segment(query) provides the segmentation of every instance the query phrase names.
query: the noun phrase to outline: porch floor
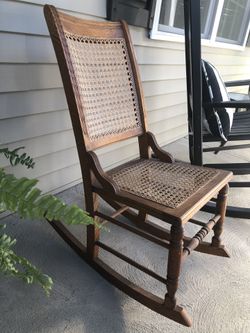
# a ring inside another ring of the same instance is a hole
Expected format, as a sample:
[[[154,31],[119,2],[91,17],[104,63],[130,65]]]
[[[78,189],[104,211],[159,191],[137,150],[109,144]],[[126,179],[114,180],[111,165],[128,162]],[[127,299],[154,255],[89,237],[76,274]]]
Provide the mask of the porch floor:
[[[38,286],[28,286],[15,279],[0,277],[1,333],[117,333],[180,333],[184,332],[197,333],[250,333],[250,220],[227,218],[223,236],[224,243],[232,257],[228,259],[194,252],[183,266],[177,298],[180,304],[186,308],[193,320],[193,326],[189,329],[153,312],[124,294],[108,283],[73,252],[47,223],[40,221],[20,221],[14,215],[3,218],[0,223],[6,223],[8,232],[17,239],[16,251],[29,259],[45,273],[54,279],[54,287],[50,297],[46,297]],[[159,247],[127,233],[114,226],[108,226],[111,232],[103,232],[102,239],[132,257],[139,258],[142,263],[164,275],[166,271],[166,255],[164,250]],[[163,286],[110,255],[101,252],[101,256],[120,272],[159,295],[165,294]],[[211,153],[206,155],[206,160],[238,162],[250,161],[250,152],[246,150],[236,151],[222,152],[216,156]],[[229,203],[250,207],[250,189],[231,189]],[[188,140],[184,138],[167,146],[166,149],[179,159],[188,160]],[[66,202],[82,205],[82,186],[78,185],[59,194]],[[75,227],[73,232],[79,235],[79,227]],[[187,235],[191,232],[193,228],[187,228]],[[202,218],[208,215],[201,212]],[[84,233],[81,229],[80,234],[84,237]]]

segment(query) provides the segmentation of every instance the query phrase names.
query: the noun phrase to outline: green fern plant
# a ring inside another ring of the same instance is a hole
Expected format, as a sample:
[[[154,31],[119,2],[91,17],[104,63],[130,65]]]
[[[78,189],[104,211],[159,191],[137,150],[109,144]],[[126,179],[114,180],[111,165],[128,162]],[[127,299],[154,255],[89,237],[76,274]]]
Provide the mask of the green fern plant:
[[[37,219],[47,219],[48,221],[59,220],[64,222],[69,225],[81,224],[86,225],[95,223],[93,219],[84,211],[75,205],[68,205],[58,198],[52,195],[43,195],[41,191],[35,187],[39,180],[23,177],[19,179],[11,174],[6,174],[3,168],[0,168],[0,212],[9,211],[13,213],[17,213],[20,218]],[[16,239],[13,239],[4,232],[5,226],[0,224],[0,273],[9,276],[17,277],[29,284],[36,283],[40,285],[48,295],[53,287],[53,280],[47,275],[43,273],[26,259],[18,255],[14,252],[13,248],[16,243]],[[25,153],[19,156],[18,151],[25,147],[20,147],[11,151],[6,148],[0,149],[0,153],[10,160],[11,165],[23,164],[28,168],[33,168],[35,164],[32,158]]]
[[[6,234],[1,232],[0,235],[0,271],[5,275],[12,276],[21,279],[25,282],[29,284],[36,283],[40,285],[44,290],[48,296],[53,286],[53,281],[48,275],[44,274],[27,260],[26,258],[19,256],[13,251],[12,247],[16,244],[16,240],[12,238]],[[5,225],[0,225],[0,231],[5,228]]]
[[[28,169],[34,167],[35,163],[32,158],[25,153],[19,155],[18,152],[20,149],[24,149],[26,147],[19,147],[11,151],[7,148],[1,148],[0,150],[0,154],[4,154],[4,155],[10,162],[12,166],[14,166],[18,164],[21,164],[27,166]]]

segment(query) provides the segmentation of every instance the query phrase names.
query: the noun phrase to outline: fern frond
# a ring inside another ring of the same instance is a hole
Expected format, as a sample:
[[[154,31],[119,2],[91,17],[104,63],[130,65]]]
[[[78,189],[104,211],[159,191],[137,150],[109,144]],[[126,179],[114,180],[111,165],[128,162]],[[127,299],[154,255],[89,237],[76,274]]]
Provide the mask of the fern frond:
[[[4,154],[4,156],[8,159],[9,159],[11,165],[14,166],[18,164],[21,164],[27,166],[28,170],[30,168],[34,168],[35,163],[32,158],[25,153],[19,155],[18,151],[21,149],[23,149],[26,147],[19,147],[11,151],[7,148],[1,148],[0,150],[0,154]]]
[[[43,195],[40,189],[35,187],[39,180],[24,178],[17,179],[14,175],[5,173],[4,169],[0,168],[0,213],[4,211],[9,211],[13,213],[17,213],[21,218],[38,219],[44,218],[49,221],[58,220],[64,222],[69,225],[78,224],[85,224],[83,225],[95,224],[98,228],[100,225],[93,220],[87,213],[75,205],[68,206],[60,199],[52,195]],[[17,241],[1,231],[5,226],[0,225],[0,273],[18,278],[29,284],[38,283],[48,295],[52,289],[53,281],[48,275],[44,274],[28,261],[27,259],[17,255],[12,248]],[[29,168],[33,168],[35,163],[32,158],[25,153],[19,156],[18,151],[25,147],[20,147],[11,151],[6,148],[0,149],[0,153],[4,154],[6,158],[10,160],[11,165],[23,164]]]
[[[11,174],[6,174],[3,169],[0,168],[0,202],[2,210],[6,210],[17,213],[21,218],[38,219],[45,218],[50,221],[55,220],[59,220],[69,225],[78,224],[83,224],[87,225],[95,223],[93,219],[84,211],[75,205],[68,206],[68,205],[58,198],[52,195],[43,195],[39,189],[34,186],[39,182],[35,179],[29,179],[24,177],[19,179]]]
[[[27,260],[27,259],[17,255],[11,248],[16,244],[16,240],[11,238],[11,237],[4,233],[2,235],[0,232],[0,270],[4,275],[16,277],[20,279],[29,284],[37,283],[43,288],[48,296],[53,286],[53,281],[48,275],[44,274]],[[0,231],[6,226],[0,225]]]

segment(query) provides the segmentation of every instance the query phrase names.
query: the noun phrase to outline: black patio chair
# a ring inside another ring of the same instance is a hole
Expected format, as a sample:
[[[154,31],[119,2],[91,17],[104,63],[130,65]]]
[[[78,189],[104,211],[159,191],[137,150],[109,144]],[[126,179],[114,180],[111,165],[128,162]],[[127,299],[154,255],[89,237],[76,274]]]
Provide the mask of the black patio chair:
[[[202,72],[202,105],[203,111],[202,122],[205,128],[209,132],[203,131],[203,142],[219,142],[221,143],[219,147],[215,147],[203,148],[203,152],[208,152],[213,151],[217,153],[221,150],[225,150],[250,148],[250,143],[230,146],[225,144],[229,141],[235,141],[250,140],[250,98],[249,94],[233,93],[228,93],[226,87],[229,83],[224,83],[218,71],[213,65],[203,59],[201,62]],[[246,174],[250,173],[250,164],[239,165],[239,163],[233,164],[234,165],[228,163],[219,165],[219,167],[232,170],[236,174]],[[250,80],[243,80],[241,81],[230,81],[228,86],[235,86],[244,84],[250,87]]]
[[[189,151],[191,163],[198,165],[203,165],[203,153],[213,151],[217,153],[222,150],[250,148],[250,143],[241,142],[246,140],[250,140],[250,104],[249,91],[247,95],[235,93],[228,94],[225,86],[230,87],[240,85],[248,85],[250,88],[250,80],[236,81],[231,81],[224,84],[219,74],[213,66],[207,62],[201,59],[200,32],[200,1],[195,2],[190,0],[184,2],[185,26],[186,62],[187,89],[188,105],[189,141]],[[250,174],[250,162],[246,163],[222,163],[204,164],[210,167],[222,168],[233,171],[234,175],[245,175]],[[250,218],[250,207],[233,207],[228,206],[227,215],[233,217]],[[237,182],[236,181],[229,183],[230,187],[250,187],[250,181],[245,181]],[[216,147],[203,147],[203,142],[220,142],[220,146]],[[207,205],[207,210],[213,210],[214,204]],[[233,145],[227,144],[236,140],[239,144]],[[209,131],[204,131],[204,122]]]

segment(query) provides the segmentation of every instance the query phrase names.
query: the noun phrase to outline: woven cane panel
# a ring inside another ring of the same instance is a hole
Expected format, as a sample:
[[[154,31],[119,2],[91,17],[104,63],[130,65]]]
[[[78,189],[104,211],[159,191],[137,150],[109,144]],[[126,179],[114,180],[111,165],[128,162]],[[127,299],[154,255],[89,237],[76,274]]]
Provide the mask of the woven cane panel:
[[[176,163],[170,164],[161,162],[153,159],[147,160],[141,159],[125,165],[120,169],[116,171],[111,170],[109,174],[116,183],[120,190],[126,191],[141,197],[161,204],[171,208],[176,208],[213,178],[218,172],[214,170],[193,166],[182,163]]]
[[[84,118],[81,114],[81,121],[86,123],[85,124],[90,141],[96,141],[108,136],[113,136],[141,127],[141,123],[137,95],[135,89],[135,85],[125,40],[121,38],[107,39],[91,38],[74,35],[67,33],[66,38],[76,78],[81,101],[84,112]]]

